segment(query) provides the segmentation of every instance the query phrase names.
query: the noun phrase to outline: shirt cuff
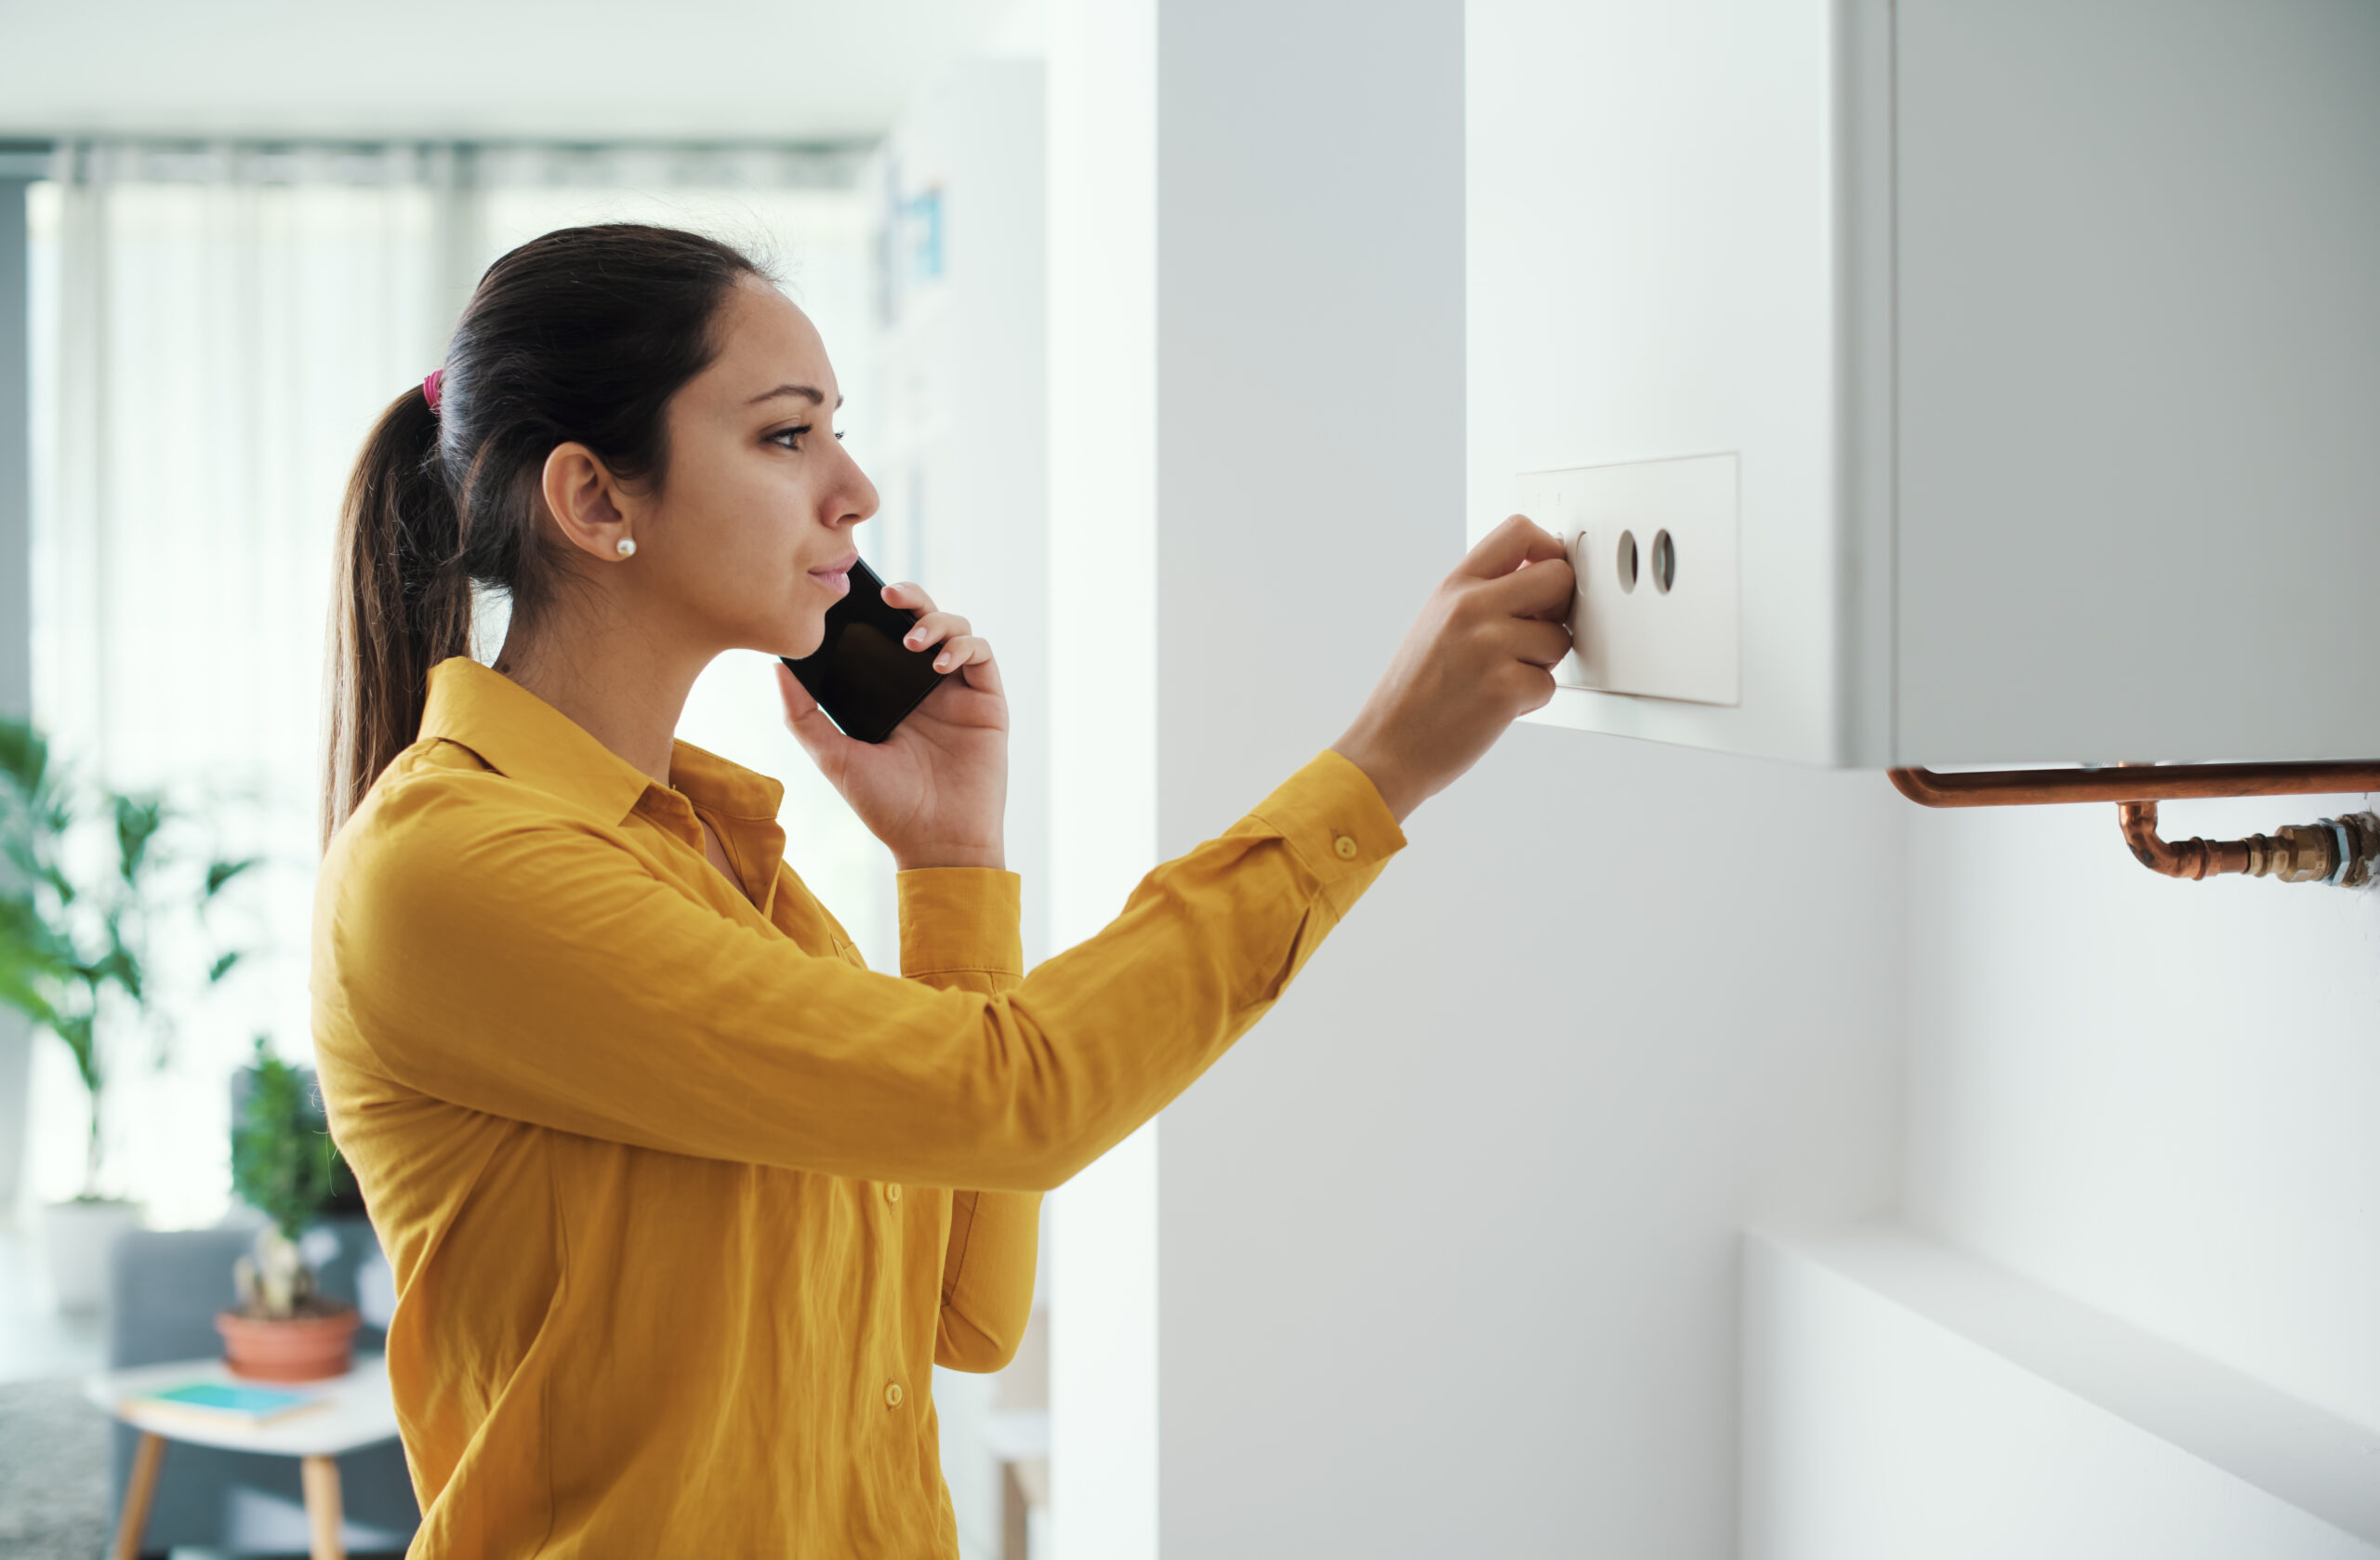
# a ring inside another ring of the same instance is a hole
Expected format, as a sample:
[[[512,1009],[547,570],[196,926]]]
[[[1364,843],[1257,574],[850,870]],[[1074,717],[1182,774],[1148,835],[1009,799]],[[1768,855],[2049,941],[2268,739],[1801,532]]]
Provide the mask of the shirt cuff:
[[[1010,871],[971,867],[936,867],[897,873],[902,973],[911,978],[967,972],[1022,978],[1020,877]]]
[[[1359,767],[1334,750],[1326,749],[1296,773],[1253,811],[1250,817],[1281,837],[1323,886],[1353,876],[1372,874],[1408,841],[1372,781]]]

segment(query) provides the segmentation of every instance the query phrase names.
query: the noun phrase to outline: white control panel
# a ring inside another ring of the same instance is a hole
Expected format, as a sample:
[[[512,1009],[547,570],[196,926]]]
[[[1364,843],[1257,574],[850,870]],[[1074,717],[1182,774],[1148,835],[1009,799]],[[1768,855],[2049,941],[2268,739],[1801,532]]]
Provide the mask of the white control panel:
[[[1562,538],[1579,580],[1569,623],[1576,649],[1554,672],[1560,686],[1721,706],[1741,703],[1741,673],[1737,456],[1726,454],[1526,473],[1518,479],[1518,510]]]

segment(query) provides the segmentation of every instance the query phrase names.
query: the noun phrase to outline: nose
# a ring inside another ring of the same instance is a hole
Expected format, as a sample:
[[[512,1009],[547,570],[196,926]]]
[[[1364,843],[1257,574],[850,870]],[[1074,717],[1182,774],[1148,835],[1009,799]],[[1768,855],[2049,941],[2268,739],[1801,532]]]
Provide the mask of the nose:
[[[841,469],[830,490],[830,526],[839,528],[857,525],[874,515],[881,504],[877,489],[855,460],[839,442],[834,445]]]

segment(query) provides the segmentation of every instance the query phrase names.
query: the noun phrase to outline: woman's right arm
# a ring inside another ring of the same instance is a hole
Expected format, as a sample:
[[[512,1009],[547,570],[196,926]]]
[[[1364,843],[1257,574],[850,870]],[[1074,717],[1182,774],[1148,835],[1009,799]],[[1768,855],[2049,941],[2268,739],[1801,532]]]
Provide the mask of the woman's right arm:
[[[1344,757],[1325,752],[1226,834],[1151,872],[1112,925],[1000,995],[945,989],[867,971],[729,920],[652,877],[625,848],[523,803],[499,775],[445,771],[400,781],[374,799],[370,827],[350,831],[333,855],[317,932],[318,1044],[405,1088],[488,1114],[671,1152],[941,1186],[1035,1192],[1056,1186],[1149,1117],[1197,1077],[1265,1010],[1404,838],[1369,780]]]

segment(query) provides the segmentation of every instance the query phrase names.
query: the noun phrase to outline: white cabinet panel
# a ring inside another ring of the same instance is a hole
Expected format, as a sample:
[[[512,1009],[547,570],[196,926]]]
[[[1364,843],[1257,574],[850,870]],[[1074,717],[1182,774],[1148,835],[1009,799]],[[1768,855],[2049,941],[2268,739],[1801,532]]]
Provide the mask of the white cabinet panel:
[[[2380,752],[2380,641],[2369,606],[2380,568],[2380,5],[2170,5],[2159,0],[1902,0],[1897,8],[1899,625],[1899,742],[1906,754],[1937,762],[2047,759],[2355,758]]]
[[[1741,685],[1736,703],[1668,700],[1575,675],[1540,721],[1833,765],[2363,757],[2380,750],[2380,622],[2361,607],[2380,569],[2380,6],[2291,0],[2251,6],[2122,0],[1472,0],[1467,11],[1469,505],[1474,532],[1528,502],[1530,474],[1729,449],[1739,456]]]

